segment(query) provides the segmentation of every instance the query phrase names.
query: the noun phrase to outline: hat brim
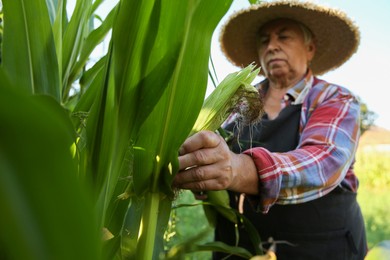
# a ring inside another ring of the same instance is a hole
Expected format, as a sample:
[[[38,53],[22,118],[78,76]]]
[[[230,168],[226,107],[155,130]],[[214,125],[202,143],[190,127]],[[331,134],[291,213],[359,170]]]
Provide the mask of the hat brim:
[[[348,60],[357,50],[360,40],[360,35],[358,27],[342,11],[306,2],[290,1],[280,1],[276,2],[265,2],[240,11],[232,15],[222,28],[220,38],[221,48],[228,60],[237,66],[244,67],[252,63],[259,65],[256,43],[256,37],[260,28],[268,22],[280,18],[285,18],[297,21],[303,24],[309,28],[313,34],[316,40],[316,53],[311,63],[311,68],[314,75],[319,75],[334,69],[340,66]]]

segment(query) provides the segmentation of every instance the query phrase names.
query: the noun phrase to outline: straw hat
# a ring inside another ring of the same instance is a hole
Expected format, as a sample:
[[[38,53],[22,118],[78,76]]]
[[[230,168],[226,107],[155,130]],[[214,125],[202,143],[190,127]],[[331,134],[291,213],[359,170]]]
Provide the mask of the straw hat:
[[[319,75],[336,68],[340,66],[344,63],[356,52],[360,39],[360,35],[359,30],[352,20],[348,18],[344,12],[338,10],[308,2],[301,2],[294,0],[288,1],[263,2],[242,10],[232,15],[222,28],[220,40],[222,50],[229,60],[235,65],[240,67],[244,67],[252,63],[259,65],[256,43],[256,36],[260,28],[268,22],[280,18],[288,18],[300,22],[308,27],[313,34],[316,41],[316,52],[311,64],[311,69],[315,75]]]

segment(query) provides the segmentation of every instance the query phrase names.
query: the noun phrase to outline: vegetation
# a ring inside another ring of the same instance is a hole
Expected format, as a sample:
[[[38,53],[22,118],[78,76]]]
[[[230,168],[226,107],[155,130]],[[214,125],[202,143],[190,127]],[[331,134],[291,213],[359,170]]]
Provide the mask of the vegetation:
[[[0,119],[5,126],[0,129],[0,207],[3,213],[0,228],[4,231],[0,235],[1,252],[6,256],[17,259],[113,259],[157,259],[164,256],[163,235],[169,218],[174,192],[170,185],[177,168],[177,150],[190,132],[202,105],[207,85],[208,65],[211,37],[215,27],[230,6],[231,0],[208,1],[204,0],[182,1],[161,0],[135,1],[121,1],[97,27],[93,26],[95,11],[103,0],[78,0],[71,16],[66,13],[66,0],[2,0],[4,16],[0,76]],[[93,49],[110,33],[111,32],[109,51],[98,61],[88,66]]]
[[[192,243],[164,247],[164,235],[170,215],[175,192],[171,187],[171,181],[177,171],[177,150],[190,133],[203,103],[207,85],[208,65],[211,37],[215,27],[233,0],[220,0],[211,2],[204,0],[182,1],[161,0],[135,1],[120,1],[101,22],[99,26],[93,25],[96,10],[103,1],[78,0],[73,13],[68,17],[65,0],[3,0],[3,6],[0,79],[0,118],[6,127],[0,129],[0,207],[4,211],[0,227],[6,232],[0,233],[0,253],[3,258],[28,259],[136,259],[181,258],[184,254],[198,250],[227,250],[247,257],[251,256],[246,250],[213,243],[191,247]],[[231,75],[225,85],[232,81],[240,90],[242,85],[248,86],[258,72],[251,66],[243,73]],[[108,51],[96,63],[90,60],[91,51],[108,35],[111,39]],[[201,232],[196,239],[203,237]]]
[[[369,248],[371,248],[382,241],[386,240],[390,240],[390,228],[388,216],[390,205],[390,195],[388,191],[390,188],[390,177],[388,173],[390,172],[390,152],[378,152],[380,151],[369,152],[359,151],[357,155],[356,172],[360,181],[360,186],[358,196],[358,200],[361,206],[365,220]]]
[[[78,0],[71,15],[66,12],[67,0],[3,0],[0,28],[1,57],[0,78],[0,119],[4,127],[0,127],[0,207],[3,215],[0,224],[0,258],[23,259],[141,259],[178,258],[191,251],[219,249],[224,246],[188,247],[196,241],[207,241],[211,231],[207,228],[190,239],[188,243],[168,244],[163,238],[172,238],[172,233],[166,232],[175,193],[169,184],[177,170],[177,150],[191,130],[203,103],[206,89],[211,36],[216,25],[229,8],[232,0],[193,0],[187,1],[175,0],[120,1],[103,20],[96,17],[95,12],[104,0]],[[91,61],[91,52],[107,37],[111,38],[108,50],[98,61]]]
[[[374,124],[377,117],[377,114],[369,109],[366,103],[365,104],[361,98],[359,98],[360,104],[360,117],[361,115],[360,124],[360,129],[362,134],[366,131],[370,129]]]

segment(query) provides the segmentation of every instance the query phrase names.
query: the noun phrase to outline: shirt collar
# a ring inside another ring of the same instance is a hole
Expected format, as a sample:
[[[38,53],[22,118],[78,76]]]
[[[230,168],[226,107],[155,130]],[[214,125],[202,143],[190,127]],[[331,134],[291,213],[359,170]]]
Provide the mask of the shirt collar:
[[[286,92],[286,97],[284,98],[288,98],[293,101],[292,104],[302,104],[304,99],[309,91],[313,84],[314,78],[311,70],[309,69],[306,75],[295,85]],[[264,80],[258,84],[258,88],[261,94],[264,95],[267,91],[269,86],[268,81],[268,79]]]

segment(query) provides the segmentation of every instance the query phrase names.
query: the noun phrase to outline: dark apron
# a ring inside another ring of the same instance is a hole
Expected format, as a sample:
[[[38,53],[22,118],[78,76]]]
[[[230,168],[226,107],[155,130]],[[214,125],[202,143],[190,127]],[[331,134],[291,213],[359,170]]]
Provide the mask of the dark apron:
[[[286,205],[274,204],[267,214],[263,214],[255,209],[254,204],[244,199],[244,214],[256,228],[263,243],[262,247],[268,247],[267,242],[270,237],[277,242],[276,250],[277,260],[314,259],[325,259],[329,260],[346,259],[364,259],[367,250],[364,223],[360,208],[356,200],[356,193],[352,192],[341,187],[338,187],[329,194],[320,198],[305,203]],[[275,120],[269,120],[264,117],[260,123],[250,128],[246,127],[240,131],[240,137],[233,140],[230,144],[234,152],[238,153],[251,147],[261,146],[273,152],[285,152],[295,149],[298,145],[301,105],[290,105],[283,109]],[[219,215],[215,235],[215,240],[224,242],[230,245],[235,245],[236,236],[234,224]],[[243,224],[238,227],[239,233],[239,246],[243,247],[255,254],[255,249]],[[231,206],[237,208],[239,194],[230,192],[229,191]],[[214,252],[213,259],[221,259],[228,255]],[[226,126],[227,130],[235,131],[234,124]],[[227,259],[243,259],[236,256],[232,256]]]

